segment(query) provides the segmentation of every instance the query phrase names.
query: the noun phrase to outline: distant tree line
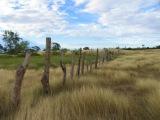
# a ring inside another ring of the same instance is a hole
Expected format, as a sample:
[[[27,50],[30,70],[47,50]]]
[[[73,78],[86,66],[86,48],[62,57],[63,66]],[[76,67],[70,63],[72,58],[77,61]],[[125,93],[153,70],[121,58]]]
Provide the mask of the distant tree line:
[[[29,47],[29,42],[22,39],[19,35],[19,34],[9,30],[5,30],[2,37],[3,37],[2,39],[4,43],[4,45],[0,44],[0,53],[15,55],[19,54],[23,54],[27,51],[29,50],[30,51],[35,54],[36,54],[41,50],[39,46],[35,46]],[[58,43],[54,42],[53,44],[52,42],[52,50],[53,54],[60,54],[60,53],[62,50],[64,54],[65,53],[70,50],[66,48],[61,48],[61,45]],[[133,50],[150,49],[160,49],[160,45],[159,45],[155,47],[145,47],[145,45],[142,45],[142,48],[130,48],[132,47],[126,48],[121,48],[121,49],[128,50]],[[88,47],[84,47],[83,50],[90,50],[90,48]],[[80,50],[73,50],[73,52],[78,54],[78,51]],[[117,47],[117,49],[120,49],[120,48],[121,47]],[[42,50],[45,51],[45,50],[46,49]]]
[[[3,37],[2,39],[4,43],[4,45],[0,44],[0,53],[13,55],[22,54],[23,54],[27,51],[29,51],[33,53],[34,54],[36,54],[41,50],[39,46],[34,46],[30,47],[29,44],[29,42],[22,39],[19,35],[19,34],[9,30],[5,30],[2,37]],[[52,51],[60,53],[60,50],[63,50],[65,52],[69,50],[65,48],[61,49],[61,47],[59,43],[54,42],[53,44],[52,42]],[[46,49],[42,50],[45,51],[45,50]]]
[[[2,39],[4,43],[4,45],[0,44],[0,53],[13,55],[22,54],[23,54],[27,51],[29,51],[33,53],[33,55],[37,54],[41,50],[39,46],[34,46],[30,47],[29,44],[29,42],[22,39],[19,35],[19,34],[14,32],[10,30],[5,30],[2,37],[3,37]],[[60,54],[62,50],[64,54],[65,53],[70,50],[66,48],[61,48],[61,45],[59,43],[55,42],[53,43],[52,44],[52,53],[57,55],[61,55]],[[88,50],[91,48],[87,47],[84,47],[83,50]],[[78,54],[79,50],[73,50],[73,52]],[[45,51],[45,50],[46,49],[42,50]]]
[[[153,47],[144,47],[144,44],[142,47],[132,48],[130,47],[126,48],[122,48],[120,49],[129,50],[139,50],[152,49],[160,49],[160,45]],[[117,48],[119,48],[118,46]]]

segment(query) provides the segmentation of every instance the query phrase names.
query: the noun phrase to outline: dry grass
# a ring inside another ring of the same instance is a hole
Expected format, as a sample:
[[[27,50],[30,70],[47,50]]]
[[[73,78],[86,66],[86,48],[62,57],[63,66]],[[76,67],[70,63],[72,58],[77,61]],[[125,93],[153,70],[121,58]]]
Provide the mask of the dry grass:
[[[138,51],[124,52],[124,54],[115,60],[111,62],[105,64],[98,69],[91,72],[87,73],[79,79],[75,78],[73,81],[68,79],[66,86],[62,87],[61,69],[59,68],[51,70],[50,82],[52,91],[51,95],[47,96],[43,94],[40,79],[42,75],[42,70],[31,70],[27,71],[26,75],[23,82],[22,92],[22,96],[21,105],[19,109],[15,110],[11,107],[10,102],[10,94],[13,86],[14,80],[13,80],[15,71],[7,70],[0,70],[0,119],[8,120],[160,120],[160,76],[159,78],[160,71],[160,51],[156,50],[151,51]]]

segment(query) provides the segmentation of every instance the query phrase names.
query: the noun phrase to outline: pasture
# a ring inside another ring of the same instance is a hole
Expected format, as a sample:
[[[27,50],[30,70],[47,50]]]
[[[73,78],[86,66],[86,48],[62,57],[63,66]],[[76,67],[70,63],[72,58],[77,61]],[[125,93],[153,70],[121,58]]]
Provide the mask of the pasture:
[[[20,62],[22,61],[23,57],[0,57],[0,119],[3,120],[72,120],[160,120],[160,54],[160,50],[138,50],[136,51],[123,51],[123,53],[113,60],[104,63],[103,65],[99,64],[98,68],[86,73],[79,78],[75,77],[72,81],[69,77],[69,74],[67,74],[67,78],[66,85],[62,87],[62,71],[60,67],[52,68],[50,72],[50,78],[51,94],[47,95],[43,94],[42,86],[40,82],[43,71],[42,67],[43,63],[43,57],[39,56],[33,57],[30,63],[30,69],[26,72],[23,83],[22,87],[21,100],[21,105],[15,110],[11,105],[10,98],[13,87],[15,75],[15,69]],[[67,68],[68,72],[70,69],[70,56],[66,57],[66,55],[64,58],[67,64],[68,62]],[[60,58],[52,57],[53,62],[58,66]],[[93,59],[93,55],[89,60]],[[40,68],[38,69],[32,69],[34,68]]]
[[[0,55],[0,69],[15,69],[20,65],[24,58],[24,56],[10,55]],[[32,56],[31,61],[30,59],[29,69],[39,69],[43,67],[44,63],[44,55],[38,55],[36,56]],[[59,65],[60,59],[61,61],[61,56],[59,55],[51,55],[51,67],[54,68],[58,67]],[[66,55],[63,58],[64,63],[67,64],[71,64],[72,60],[72,55],[70,54]],[[86,56],[86,60],[89,62],[93,60],[94,58],[95,60],[95,54],[87,54]],[[78,59],[78,55],[74,55],[74,60],[77,61]]]

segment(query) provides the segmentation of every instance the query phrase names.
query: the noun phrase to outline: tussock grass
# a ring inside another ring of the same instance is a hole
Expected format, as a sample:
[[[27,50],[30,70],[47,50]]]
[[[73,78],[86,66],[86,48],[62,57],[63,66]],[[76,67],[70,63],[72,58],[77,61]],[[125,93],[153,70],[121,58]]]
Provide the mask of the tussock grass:
[[[137,80],[136,84],[136,88],[140,94],[143,93],[143,94],[148,93],[153,93],[157,91],[157,89],[160,89],[160,82],[153,80],[148,80],[150,79],[146,80],[148,79],[144,80]]]
[[[60,68],[52,69],[50,75],[51,95],[44,95],[42,89],[40,80],[43,72],[41,69],[37,70],[28,70],[23,81],[21,106],[16,110],[13,109],[10,100],[11,90],[13,89],[15,70],[0,70],[0,119],[5,120],[160,120],[160,80],[159,76],[160,72],[160,52],[156,50],[152,50],[150,51],[131,51],[127,52],[123,51],[124,53],[123,55],[112,61],[100,66],[99,69],[87,73],[79,79],[75,77],[73,81],[69,79],[69,74],[67,74],[67,82],[65,86],[62,86],[62,71]],[[70,70],[70,68],[67,64],[67,70]]]

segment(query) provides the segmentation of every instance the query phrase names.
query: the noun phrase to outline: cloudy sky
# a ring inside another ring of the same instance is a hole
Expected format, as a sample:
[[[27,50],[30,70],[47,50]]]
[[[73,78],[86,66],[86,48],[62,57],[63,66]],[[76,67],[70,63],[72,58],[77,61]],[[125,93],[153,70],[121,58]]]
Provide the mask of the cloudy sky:
[[[147,46],[154,46],[160,44],[160,0],[0,0],[0,36],[4,30],[12,30],[18,32],[24,39],[29,41],[33,45],[38,45],[43,47],[45,42],[45,37],[49,36],[52,37],[52,40],[61,43],[62,47],[75,48],[87,46],[95,48],[98,47],[114,47],[118,46],[125,47],[140,47],[143,43]],[[2,43],[1,37],[0,39],[0,43]]]

